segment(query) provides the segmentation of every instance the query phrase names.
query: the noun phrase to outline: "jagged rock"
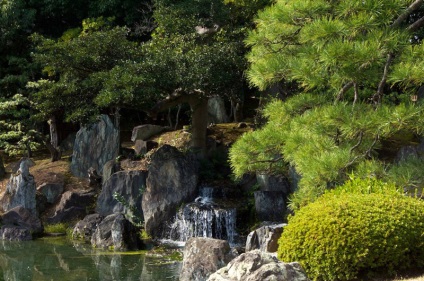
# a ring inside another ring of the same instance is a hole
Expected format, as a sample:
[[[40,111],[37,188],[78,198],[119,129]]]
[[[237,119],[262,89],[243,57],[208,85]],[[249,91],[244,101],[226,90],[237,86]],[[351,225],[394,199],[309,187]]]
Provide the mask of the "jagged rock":
[[[96,212],[101,215],[106,216],[115,213],[120,213],[125,214],[126,218],[135,223],[137,218],[132,219],[134,215],[142,218],[142,190],[146,185],[147,171],[121,171],[116,173],[115,173],[103,184],[101,192],[97,200]],[[123,205],[113,197],[115,193],[124,200],[127,206]]]
[[[45,196],[47,202],[51,204],[55,203],[60,197],[64,190],[64,183],[42,183],[37,189],[41,194]]]
[[[132,133],[131,141],[135,142],[137,140],[141,140],[145,141],[154,136],[166,130],[167,130],[167,128],[160,126],[148,124],[144,124],[146,125],[142,125],[134,127]]]
[[[282,222],[286,213],[286,206],[284,198],[285,194],[279,191],[254,191],[255,204],[255,208],[257,216],[260,221],[267,221]]]
[[[219,96],[214,96],[208,99],[208,123],[212,123],[216,124],[221,123],[226,123],[230,120],[227,114],[225,109],[225,105],[223,99]]]
[[[133,250],[140,249],[141,245],[141,242],[139,238],[137,229],[121,214],[113,214],[104,218],[100,223],[92,236],[91,241],[92,246],[98,248],[120,250]]]
[[[210,275],[226,265],[226,264],[237,256],[236,252],[232,251],[227,241],[209,238],[202,238],[198,237],[196,238],[191,238],[186,242],[183,256],[184,256],[182,268],[180,274],[180,281],[205,281]]]
[[[81,239],[87,242],[91,242],[91,240],[92,236],[100,223],[104,218],[105,217],[98,214],[91,214],[86,216],[83,220],[79,221],[75,226],[72,233],[72,238],[75,239]]]
[[[5,213],[2,217],[2,225],[11,225],[23,227],[29,229],[31,233],[36,234],[41,234],[44,229],[42,224],[39,218],[35,216],[27,209],[21,206],[18,206]]]
[[[3,196],[0,200],[0,206],[5,212],[17,206],[22,206],[30,211],[33,215],[37,215],[36,204],[36,188],[34,178],[29,172],[29,167],[32,165],[33,161],[27,158],[23,158],[19,163],[19,168],[16,172],[12,174],[9,181],[6,186],[6,190]]]
[[[158,143],[154,141],[150,140],[145,141],[143,140],[136,140],[134,146],[134,151],[136,155],[143,155],[147,153],[149,151],[153,149],[158,147]]]
[[[107,115],[101,115],[98,123],[82,128],[77,133],[74,145],[72,161],[70,168],[72,173],[77,177],[86,178],[88,177],[88,169],[93,168],[100,174],[102,174],[104,164],[109,161],[116,158],[119,154],[119,131],[115,127]]]
[[[262,252],[259,250],[255,250],[243,254],[234,259],[226,266],[211,275],[207,280],[210,281],[269,281],[273,280],[284,281],[309,281],[309,280],[299,263],[294,262],[292,263],[285,263],[278,261],[276,257],[270,254]]]
[[[246,243],[246,249],[245,247],[246,252],[258,249],[265,252],[276,252],[278,248],[278,240],[283,232],[283,228],[287,224],[272,224],[270,225],[265,225],[249,233]]]
[[[1,227],[0,232],[0,240],[17,241],[27,241],[32,240],[32,236],[30,231],[28,228],[20,226],[9,225],[5,225]]]
[[[102,179],[102,183],[106,182],[111,176],[113,174],[121,170],[121,166],[119,161],[118,163],[116,160],[111,160],[107,162],[106,162],[104,166],[103,167]]]
[[[170,221],[175,214],[177,209],[185,202],[190,202],[194,200],[197,194],[197,184],[198,180],[197,171],[197,163],[193,155],[185,155],[172,146],[164,145],[157,150],[152,156],[146,183],[146,189],[143,195],[142,206],[145,223],[145,229],[148,234],[153,237],[160,237],[163,233],[166,226],[164,222]]]
[[[88,192],[76,192],[68,191],[63,193],[60,201],[56,208],[53,216],[47,219],[48,223],[53,224],[61,222],[70,222],[79,220],[85,217],[88,213],[93,207],[95,202],[95,193],[90,191]]]

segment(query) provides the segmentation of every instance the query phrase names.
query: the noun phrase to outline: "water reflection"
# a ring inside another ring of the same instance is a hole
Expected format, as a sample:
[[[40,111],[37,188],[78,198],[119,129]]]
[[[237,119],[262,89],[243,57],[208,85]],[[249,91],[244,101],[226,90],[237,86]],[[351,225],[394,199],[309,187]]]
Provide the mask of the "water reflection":
[[[0,280],[15,281],[38,280],[138,280],[148,281],[178,280],[181,263],[170,261],[165,258],[152,258],[141,252],[134,253],[124,253],[102,252],[94,250],[89,246],[77,243],[73,244],[64,238],[47,238],[33,241],[19,242],[0,241]]]

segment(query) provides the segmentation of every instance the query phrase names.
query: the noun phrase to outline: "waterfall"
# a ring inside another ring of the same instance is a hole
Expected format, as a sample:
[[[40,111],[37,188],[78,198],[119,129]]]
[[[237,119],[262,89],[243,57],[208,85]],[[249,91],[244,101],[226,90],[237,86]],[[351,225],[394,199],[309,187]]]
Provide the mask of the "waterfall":
[[[225,208],[213,202],[213,188],[202,188],[200,192],[200,196],[193,202],[186,205],[179,210],[174,221],[170,226],[170,231],[169,238],[174,241],[186,242],[191,237],[207,237],[227,240],[230,245],[234,245],[237,234],[235,230],[236,226],[236,208]]]

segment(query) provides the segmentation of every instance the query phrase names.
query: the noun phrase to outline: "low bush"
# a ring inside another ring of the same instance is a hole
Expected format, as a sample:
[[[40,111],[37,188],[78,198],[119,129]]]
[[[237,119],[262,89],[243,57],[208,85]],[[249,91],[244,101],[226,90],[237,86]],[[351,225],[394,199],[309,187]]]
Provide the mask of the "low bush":
[[[424,202],[417,199],[400,195],[396,193],[384,194],[383,192],[366,194],[359,192],[340,192],[339,190],[326,193],[316,201],[302,208],[292,216],[279,241],[278,257],[285,262],[298,261],[304,268],[310,278],[316,280],[351,280],[358,277],[368,276],[374,273],[383,271],[390,274],[407,269],[424,268]]]

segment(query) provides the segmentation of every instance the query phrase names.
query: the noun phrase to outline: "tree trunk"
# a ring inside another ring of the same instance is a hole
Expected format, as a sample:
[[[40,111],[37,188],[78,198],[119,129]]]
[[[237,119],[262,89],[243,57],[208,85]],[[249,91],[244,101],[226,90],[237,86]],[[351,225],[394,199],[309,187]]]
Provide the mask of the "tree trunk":
[[[58,141],[57,124],[55,116],[52,115],[49,119],[48,121],[50,133],[50,143],[46,142],[46,145],[51,155],[51,161],[54,162],[60,160],[61,156],[61,153],[58,145]]]
[[[121,149],[121,140],[120,125],[120,121],[121,117],[120,112],[120,107],[116,107],[115,109],[114,116],[114,123],[115,127],[118,131],[118,147],[120,151]]]
[[[192,147],[194,151],[198,152],[198,157],[203,159],[206,155],[206,134],[208,122],[208,113],[207,109],[208,105],[208,99],[197,95],[192,95],[188,102],[191,108],[192,114]]]

